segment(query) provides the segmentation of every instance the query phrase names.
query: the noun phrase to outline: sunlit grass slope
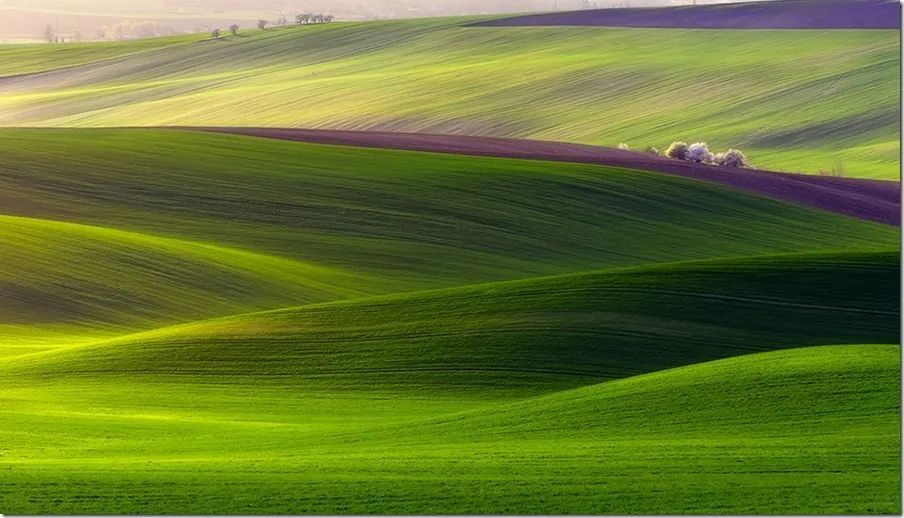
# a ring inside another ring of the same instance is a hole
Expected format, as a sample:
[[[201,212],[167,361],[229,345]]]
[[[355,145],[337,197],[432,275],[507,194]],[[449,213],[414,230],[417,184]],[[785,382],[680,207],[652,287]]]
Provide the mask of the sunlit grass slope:
[[[263,397],[266,392],[228,391],[228,385],[198,385],[223,399],[208,407],[219,414],[172,414],[164,407],[178,398],[157,398],[158,406],[131,411],[65,403],[66,392],[41,392],[3,384],[0,435],[0,506],[10,513],[319,513],[577,513],[694,513],[895,514],[900,512],[899,347],[854,345],[808,348],[744,356],[595,385],[519,401],[437,415],[405,398],[394,398],[394,410],[408,410],[404,425],[367,420],[386,406],[381,399],[357,400],[358,409],[332,421],[310,421],[310,410],[292,415],[299,400],[288,388],[274,394],[263,410],[283,413],[284,420],[255,418],[235,411],[235,403]],[[90,393],[98,394],[106,386],[98,381]],[[115,382],[109,400],[117,400]]]
[[[126,40],[112,44],[99,42],[81,43],[70,43],[65,45],[19,44],[0,46],[0,59],[3,63],[2,72],[3,76],[32,74],[74,66],[96,63],[111,59],[121,58],[130,54],[151,51],[182,43],[190,43],[197,40],[197,35],[186,35],[173,37]]]
[[[0,124],[54,126],[209,125],[293,126],[459,133],[571,141],[608,145],[626,142],[638,148],[654,145],[661,148],[674,140],[703,140],[718,148],[742,147],[760,167],[817,172],[841,165],[850,176],[898,178],[899,36],[897,31],[658,30],[591,27],[468,27],[469,19],[451,19],[334,24],[253,32],[219,41],[174,41],[73,46],[64,53],[60,46],[0,47],[0,76],[45,69],[48,73],[0,80]],[[85,65],[52,71],[81,61]]]

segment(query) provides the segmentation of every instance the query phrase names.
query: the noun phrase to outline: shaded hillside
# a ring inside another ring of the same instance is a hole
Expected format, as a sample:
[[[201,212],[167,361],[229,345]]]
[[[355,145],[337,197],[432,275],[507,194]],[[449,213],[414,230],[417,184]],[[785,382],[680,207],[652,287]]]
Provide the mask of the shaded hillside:
[[[258,384],[276,383],[300,392],[348,391],[387,396],[399,391],[420,397],[473,392],[489,398],[537,393],[758,351],[824,343],[893,343],[899,332],[897,252],[786,256],[680,264],[518,281],[304,307],[196,323],[10,360],[5,371],[34,379],[111,378],[214,381],[233,377]]]
[[[63,331],[76,335],[107,336],[112,332],[137,331],[204,318],[362,296],[651,263],[775,253],[899,247],[899,235],[893,228],[762,198],[705,182],[613,167],[330,146],[194,132],[150,130],[4,130],[0,139],[0,202],[9,216],[0,217],[0,258],[5,266],[0,279],[0,309],[10,345],[31,342],[43,348]]]

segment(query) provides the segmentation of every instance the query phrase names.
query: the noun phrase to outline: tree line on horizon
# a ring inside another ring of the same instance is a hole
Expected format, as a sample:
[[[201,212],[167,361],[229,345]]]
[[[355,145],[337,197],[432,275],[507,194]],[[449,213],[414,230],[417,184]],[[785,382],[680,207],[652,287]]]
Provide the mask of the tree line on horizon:
[[[295,25],[301,25],[325,23],[329,23],[333,21],[335,17],[331,14],[315,13],[302,13],[295,16]],[[276,27],[284,27],[290,25],[288,20],[284,15],[280,15],[275,24]],[[266,30],[270,24],[269,20],[263,19],[259,19],[257,23],[258,30]],[[230,33],[234,36],[239,35],[240,27],[238,24],[234,24],[229,27]],[[221,31],[218,27],[211,31],[211,36],[215,39],[221,38]]]
[[[81,32],[77,29],[73,30],[68,37],[59,34],[51,24],[47,24],[43,34],[43,40],[49,43],[56,43],[79,42],[85,41]],[[302,13],[295,16],[295,25],[301,25],[327,23],[333,22],[334,18],[333,14],[315,13]],[[116,40],[127,39],[134,37],[151,37],[157,34],[144,31],[135,35],[117,34]],[[280,15],[277,19],[274,25],[277,27],[282,27],[290,25],[289,21],[284,15]],[[237,36],[241,28],[239,24],[232,24],[228,29],[231,34]],[[222,36],[223,32],[220,28],[215,28],[210,31],[213,38],[218,39]],[[266,29],[270,24],[269,20],[261,19],[257,23],[258,29]],[[167,35],[174,34],[171,30]],[[98,39],[110,39],[105,37],[101,38]]]

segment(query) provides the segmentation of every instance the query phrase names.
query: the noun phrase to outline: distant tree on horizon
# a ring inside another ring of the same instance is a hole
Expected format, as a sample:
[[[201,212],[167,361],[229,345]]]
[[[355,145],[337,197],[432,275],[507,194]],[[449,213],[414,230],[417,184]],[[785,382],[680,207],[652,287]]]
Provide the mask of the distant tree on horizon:
[[[268,21],[266,20],[261,19],[259,20],[258,21],[258,28],[262,30],[265,30],[267,25],[268,25]]]
[[[219,28],[216,28],[211,31],[211,36],[215,39],[220,39],[220,36],[221,32]]]
[[[238,24],[234,24],[229,27],[230,32],[233,36],[237,36],[239,32],[240,27]]]
[[[52,26],[49,23],[44,30],[44,39],[49,43],[55,43],[56,39],[55,33]]]

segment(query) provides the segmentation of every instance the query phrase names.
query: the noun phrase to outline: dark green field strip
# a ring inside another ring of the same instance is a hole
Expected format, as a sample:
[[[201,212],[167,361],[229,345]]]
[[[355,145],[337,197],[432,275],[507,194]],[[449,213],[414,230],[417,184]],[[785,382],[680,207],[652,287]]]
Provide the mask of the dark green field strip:
[[[690,513],[894,514],[900,511],[900,347],[851,345],[807,348],[752,355],[676,369],[440,417],[403,399],[395,400],[398,423],[367,420],[384,405],[379,400],[346,398],[340,391],[318,404],[345,409],[341,419],[319,422],[309,409],[288,417],[296,424],[254,422],[255,410],[250,404],[242,416],[249,422],[223,421],[237,417],[232,402],[255,395],[240,386],[215,388],[206,410],[224,409],[220,418],[180,419],[181,411],[106,411],[90,404],[64,403],[64,392],[36,392],[30,401],[18,401],[8,383],[0,391],[7,403],[0,410],[0,507],[10,513],[245,513],[249,514],[472,513]],[[284,390],[284,413],[299,412],[299,404],[318,402]],[[107,384],[110,404],[123,396],[115,380]],[[192,395],[200,386],[190,381],[182,389]],[[175,398],[162,398],[157,403],[179,405]]]
[[[831,343],[894,343],[899,335],[899,263],[896,251],[828,254],[812,254],[679,264],[491,284],[357,300],[218,319],[149,332],[75,348],[11,359],[0,370],[0,376],[30,383],[71,378],[123,376],[153,379],[229,379],[231,383],[271,383],[302,392],[332,390],[368,391],[374,395],[424,391],[480,394],[505,398],[582,385],[726,357],[796,345]]]
[[[381,292],[404,285],[395,283],[390,289],[378,279],[288,259],[206,244],[90,226],[27,218],[0,216],[0,256],[3,266],[0,276],[0,311],[2,323],[19,327],[36,326],[36,333],[45,326],[81,326],[99,331],[141,329],[227,314],[348,298]],[[17,338],[27,339],[27,333],[19,332]]]
[[[805,209],[690,180],[605,167],[313,145],[191,132],[143,130],[5,130],[0,133],[0,203],[7,214],[68,221],[214,244],[294,259],[399,283],[401,289],[447,286],[637,264],[771,253],[900,246],[895,229]]]

